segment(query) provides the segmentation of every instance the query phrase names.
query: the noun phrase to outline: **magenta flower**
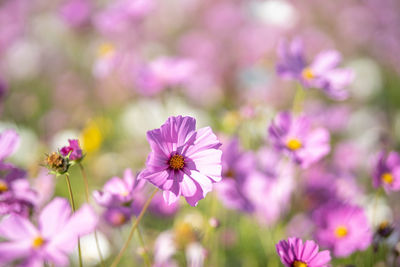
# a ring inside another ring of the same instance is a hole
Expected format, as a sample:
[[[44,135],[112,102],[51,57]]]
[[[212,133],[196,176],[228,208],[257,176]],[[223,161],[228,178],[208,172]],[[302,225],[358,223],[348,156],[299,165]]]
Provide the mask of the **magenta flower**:
[[[379,153],[378,157],[373,174],[373,184],[376,189],[382,185],[386,192],[392,191],[396,191],[400,190],[400,157],[399,153],[391,151],[388,155],[384,152]]]
[[[152,150],[148,157],[146,164],[146,169],[141,172],[140,177],[147,180],[164,191],[163,193],[164,199],[168,204],[176,202],[181,195],[185,197],[188,203],[193,206],[196,206],[199,200],[204,198],[208,192],[212,191],[212,184],[221,180],[221,159],[222,151],[218,149],[221,144],[209,126],[195,131],[196,121],[191,117],[185,117],[179,116],[175,117],[170,117],[160,128],[147,132],[147,137]]]
[[[18,215],[11,215],[0,222],[0,236],[7,241],[0,243],[0,263],[5,264],[18,259],[28,266],[42,266],[44,261],[52,263],[58,266],[68,266],[68,254],[72,252],[77,244],[78,237],[89,233],[93,231],[97,223],[97,217],[93,210],[87,205],[82,206],[76,213],[71,214],[71,209],[66,199],[60,198],[56,198],[46,206],[39,215],[38,221],[39,227],[36,227],[27,219]]]
[[[268,130],[270,139],[272,143],[278,151],[282,151],[289,155],[295,162],[301,165],[301,167],[306,168],[318,161],[330,152],[330,133],[324,128],[319,128],[311,129],[311,123],[308,117],[304,116],[301,116],[297,118],[293,118],[291,114],[287,112],[280,112],[270,125]]]
[[[316,234],[316,238],[320,244],[327,247],[332,250],[335,256],[340,257],[346,257],[357,250],[364,250],[371,244],[372,238],[372,232],[364,211],[361,207],[346,204],[330,203],[320,207],[313,215],[317,227]]]
[[[68,142],[69,142],[69,146],[65,146],[61,148],[60,152],[62,156],[66,157],[70,153],[69,159],[72,160],[78,160],[82,159],[83,155],[82,150],[79,143],[79,140],[75,139],[69,139]]]
[[[330,97],[337,100],[343,100],[348,97],[348,93],[345,89],[352,81],[354,77],[354,74],[352,70],[341,68],[337,68],[341,60],[341,56],[339,52],[332,50],[324,51],[317,55],[313,62],[309,65],[307,65],[304,57],[303,45],[300,39],[295,39],[289,44],[282,42],[279,47],[278,52],[279,58],[280,60],[276,67],[278,75],[285,78],[298,80],[305,88],[316,88],[321,89]]]
[[[327,250],[319,252],[319,247],[313,240],[308,240],[304,243],[300,238],[292,237],[287,240],[281,240],[276,246],[277,252],[280,257],[282,263],[287,267],[328,267],[331,259],[330,252]]]

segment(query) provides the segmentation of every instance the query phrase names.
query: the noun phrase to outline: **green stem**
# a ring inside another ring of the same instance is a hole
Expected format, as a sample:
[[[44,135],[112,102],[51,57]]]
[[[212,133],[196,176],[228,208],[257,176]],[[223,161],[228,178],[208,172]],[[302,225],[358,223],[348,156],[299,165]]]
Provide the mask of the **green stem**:
[[[120,261],[130,242],[133,236],[134,232],[142,218],[146,211],[151,201],[157,192],[158,190],[158,188],[156,188],[151,195],[144,205],[144,206],[141,212],[137,218],[132,225],[128,238],[124,244],[124,245],[111,265],[111,267],[116,267]]]
[[[143,249],[143,258],[145,263],[147,267],[149,267],[151,266],[150,257],[149,258],[148,252],[145,246],[143,237],[139,228],[138,226],[137,231],[138,237],[140,244]]]
[[[81,163],[79,163],[79,165],[84,182],[85,188],[85,192],[86,202],[89,203],[89,192],[88,181],[85,169]],[[97,230],[95,230],[94,233],[95,241],[97,250],[99,255],[100,261],[101,266],[103,267],[105,266],[104,261],[100,247],[98,239]]]
[[[298,83],[296,87],[297,87],[295,95],[293,101],[292,108],[292,112],[297,114],[302,112],[303,108],[303,105],[305,97],[305,91],[302,87],[301,84]]]
[[[73,196],[72,189],[70,181],[68,174],[65,174],[67,185],[67,186],[69,193],[70,201],[73,213],[76,209],[74,200]],[[79,266],[81,267],[83,266],[81,250],[80,242],[80,238],[78,236],[78,248],[79,262]]]

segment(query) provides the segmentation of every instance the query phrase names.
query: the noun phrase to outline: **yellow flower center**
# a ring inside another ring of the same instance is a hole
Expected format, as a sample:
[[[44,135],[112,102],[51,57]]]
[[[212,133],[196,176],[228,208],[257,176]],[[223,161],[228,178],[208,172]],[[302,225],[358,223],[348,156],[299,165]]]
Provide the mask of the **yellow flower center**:
[[[309,266],[305,263],[301,261],[295,260],[292,265],[292,267],[306,267]]]
[[[182,155],[176,154],[172,156],[169,161],[169,165],[172,169],[177,170],[181,170],[184,166],[184,157]]]
[[[37,236],[37,237],[33,239],[32,244],[33,248],[37,248],[41,247],[44,243],[45,241],[41,236]]]
[[[195,240],[196,240],[196,235],[193,228],[189,223],[185,222],[177,224],[174,230],[175,234],[175,241],[179,248],[184,248],[189,244]]]
[[[392,174],[387,172],[383,174],[382,174],[381,178],[383,182],[387,183],[388,184],[392,184],[394,179]]]
[[[293,138],[288,141],[286,145],[287,145],[287,149],[288,148],[291,150],[297,150],[301,148],[302,146],[302,144],[300,140],[295,138]]]
[[[313,72],[310,68],[304,68],[301,75],[302,75],[302,77],[306,80],[313,80],[311,79],[315,78],[315,74]]]
[[[110,43],[104,43],[100,45],[98,49],[98,53],[99,57],[105,57],[114,53],[115,49],[113,45]]]
[[[345,237],[348,233],[348,229],[344,226],[338,226],[335,230],[335,235],[336,237],[341,238]]]
[[[0,193],[8,191],[9,188],[8,187],[6,183],[2,181],[0,181]]]

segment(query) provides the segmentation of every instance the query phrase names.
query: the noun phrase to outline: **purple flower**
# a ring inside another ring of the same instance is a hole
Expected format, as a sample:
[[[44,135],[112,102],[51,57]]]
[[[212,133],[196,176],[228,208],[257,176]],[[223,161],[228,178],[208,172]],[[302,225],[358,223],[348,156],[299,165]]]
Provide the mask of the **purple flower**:
[[[244,185],[249,175],[254,169],[256,167],[255,158],[251,152],[243,152],[239,146],[239,140],[235,138],[225,145],[222,146],[222,176],[223,178],[221,182],[215,185],[216,190],[221,201],[227,208],[249,212],[253,210],[253,207],[244,191]]]
[[[128,221],[133,214],[137,215],[140,211],[144,200],[142,195],[142,191],[145,181],[136,179],[131,169],[125,169],[123,179],[116,177],[111,178],[104,186],[102,191],[94,191],[93,196],[97,203],[102,206],[108,208],[104,214],[105,220],[113,225],[120,225]]]
[[[378,157],[373,174],[373,184],[376,189],[382,185],[386,192],[392,191],[396,191],[400,190],[400,155],[396,152],[391,151],[387,156],[385,152],[379,153]]]
[[[291,237],[287,240],[281,240],[276,246],[277,252],[280,257],[282,263],[287,267],[327,267],[331,259],[330,252],[326,250],[319,252],[319,247],[313,240],[308,240],[304,242],[299,238],[295,237]]]
[[[317,226],[316,237],[320,244],[327,247],[332,250],[335,256],[340,257],[346,257],[357,250],[364,250],[371,244],[372,238],[372,233],[366,216],[364,211],[361,207],[345,204],[329,203],[322,206],[314,212],[313,216]]]
[[[330,152],[330,134],[325,128],[319,128],[311,129],[311,123],[308,117],[304,116],[301,116],[297,118],[293,118],[291,114],[287,112],[280,112],[270,125],[268,130],[270,139],[272,143],[277,150],[282,151],[289,155],[295,162],[301,165],[305,169],[325,156]]]
[[[221,159],[222,151],[218,149],[221,144],[209,126],[195,131],[196,121],[191,117],[186,117],[178,116],[176,117],[170,117],[160,128],[147,132],[147,137],[152,150],[148,157],[145,170],[141,172],[140,177],[147,180],[164,191],[163,195],[165,201],[169,204],[176,202],[181,195],[185,197],[188,203],[193,206],[196,206],[199,200],[204,198],[208,192],[212,191],[212,184],[221,180]]]
[[[179,209],[179,202],[171,203],[173,204],[169,205],[164,201],[163,195],[161,192],[157,192],[153,199],[152,200],[149,207],[149,210],[152,214],[163,217],[166,216],[171,216],[175,214]]]
[[[94,230],[97,223],[97,217],[91,208],[87,205],[82,206],[78,211],[73,214],[67,200],[62,198],[56,198],[46,206],[39,215],[38,224],[37,228],[27,219],[18,215],[11,215],[0,222],[0,236],[7,241],[0,243],[0,262],[5,264],[17,259],[21,259],[27,266],[42,266],[44,261],[53,263],[57,266],[64,266],[68,265],[68,254],[71,253],[77,244],[78,237],[89,233]]]
[[[72,160],[78,160],[82,159],[83,156],[81,146],[80,148],[79,140],[75,139],[69,139],[68,142],[69,142],[69,146],[65,146],[61,148],[60,152],[62,156],[66,157],[70,153],[69,159]]]
[[[298,80],[305,88],[317,88],[321,89],[330,97],[337,100],[345,100],[348,96],[348,92],[344,88],[350,84],[354,78],[354,74],[352,70],[341,68],[342,69],[337,68],[341,60],[341,56],[339,52],[332,50],[324,51],[317,55],[314,60],[310,65],[307,65],[304,56],[303,45],[300,39],[295,39],[289,45],[286,41],[281,43],[278,49],[279,62],[276,67],[278,75],[285,78]]]

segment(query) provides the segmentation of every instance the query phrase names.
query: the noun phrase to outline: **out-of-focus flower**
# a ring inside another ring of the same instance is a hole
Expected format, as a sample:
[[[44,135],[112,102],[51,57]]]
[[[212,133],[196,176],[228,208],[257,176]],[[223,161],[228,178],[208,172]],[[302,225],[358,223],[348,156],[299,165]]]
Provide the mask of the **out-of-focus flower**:
[[[56,198],[46,206],[39,215],[39,228],[35,227],[29,220],[18,215],[11,215],[0,222],[0,235],[8,241],[0,243],[0,262],[5,264],[17,259],[21,259],[26,266],[42,266],[44,261],[53,263],[58,266],[68,266],[68,254],[72,252],[77,243],[78,237],[89,233],[93,231],[97,223],[97,217],[92,209],[87,205],[82,206],[77,212],[71,215],[71,209],[66,199],[60,198]]]
[[[85,25],[89,20],[92,7],[91,1],[87,0],[69,0],[61,6],[60,10],[60,14],[66,23],[73,27],[79,27]]]
[[[181,195],[185,197],[188,203],[193,206],[196,206],[199,200],[204,198],[208,192],[212,191],[212,184],[221,180],[221,159],[222,151],[218,149],[221,144],[209,126],[195,131],[196,121],[193,117],[186,117],[178,116],[176,117],[171,117],[158,129],[152,130],[147,132],[147,137],[152,150],[148,157],[146,164],[146,169],[141,172],[139,177],[147,180],[164,191],[164,200],[169,204],[176,202]]]
[[[42,207],[48,201],[52,198],[54,192],[55,186],[54,176],[49,174],[47,170],[45,168],[41,168],[36,178],[34,178],[32,183],[32,187],[37,193],[37,204],[36,202],[37,207]]]
[[[105,35],[113,35],[124,34],[127,32],[153,10],[155,6],[155,2],[152,0],[132,0],[134,1],[126,0],[119,0],[110,3],[106,8],[97,14],[94,18],[94,23],[96,27],[99,31]]]
[[[282,240],[276,245],[276,249],[282,263],[287,267],[328,267],[331,258],[329,250],[319,251],[319,246],[312,240],[308,240],[304,242],[299,238],[295,237],[291,237],[287,240]]]
[[[396,152],[393,151],[386,155],[386,152],[380,152],[373,172],[373,184],[376,189],[382,185],[386,192],[392,191],[396,191],[400,190],[400,155]]]
[[[254,208],[254,213],[260,223],[270,225],[274,224],[287,209],[289,206],[290,198],[295,186],[293,165],[289,162],[284,160],[274,151],[268,148],[262,148],[257,154],[257,159],[258,167],[252,171],[245,183],[243,191],[250,201]]]
[[[109,222],[113,225],[120,225],[128,221],[133,214],[138,214],[140,211],[143,203],[141,195],[145,180],[137,180],[133,174],[131,169],[125,169],[123,179],[116,177],[111,178],[104,186],[103,191],[94,191],[93,196],[97,203],[102,206],[107,208],[104,216],[107,222]]]
[[[289,155],[295,162],[301,165],[301,167],[306,168],[318,161],[330,152],[330,134],[325,128],[319,128],[311,129],[311,122],[309,118],[305,116],[302,116],[295,118],[288,112],[280,112],[272,122],[268,130],[270,139],[275,148],[279,151],[282,151]]]
[[[138,71],[135,81],[136,86],[138,91],[144,95],[154,95],[162,90],[172,86],[176,86],[184,82],[194,74],[195,68],[195,64],[193,60],[181,58],[164,57],[160,57],[146,65],[142,66]]]
[[[0,161],[2,161],[13,153],[14,153],[17,148],[19,144],[19,137],[17,133],[13,130],[6,130],[0,134]]]
[[[153,199],[152,200],[149,206],[149,212],[150,212],[155,215],[160,216],[171,216],[178,212],[179,208],[179,202],[176,202],[169,205],[164,201],[163,195],[161,192],[157,192]]]
[[[243,211],[250,212],[254,209],[252,205],[244,191],[244,185],[249,175],[256,167],[254,155],[250,152],[243,152],[239,145],[239,141],[236,137],[226,144],[222,146],[222,176],[223,178],[221,182],[216,184],[215,188],[222,203],[228,208]]]
[[[103,258],[106,259],[110,256],[111,251],[111,247],[109,242],[104,234],[98,231],[97,230],[96,234],[92,233],[82,237],[80,239],[81,250],[83,251],[82,255],[82,259],[86,267],[87,266],[96,266],[101,263],[100,260],[99,253],[97,249],[96,239],[97,237],[99,247]],[[78,251],[76,249],[73,254],[73,258],[75,265],[78,265],[79,257]]]
[[[327,247],[332,250],[334,255],[338,257],[345,257],[358,250],[364,250],[371,244],[372,238],[372,232],[366,215],[363,209],[357,206],[335,203],[329,203],[322,206],[314,212],[314,220],[316,223],[316,237],[318,242],[322,245]]]
[[[197,233],[191,224],[186,222],[179,222],[172,230],[161,233],[158,237],[155,242],[154,257],[154,266],[160,267],[173,266],[177,266],[176,262],[174,261],[173,257],[178,251],[182,251],[186,254],[187,266],[196,267],[202,267],[204,263],[206,252],[204,248],[198,241]]]
[[[330,97],[337,100],[343,100],[348,97],[348,93],[345,89],[352,81],[354,77],[353,71],[343,68],[337,68],[341,60],[341,56],[339,52],[334,50],[323,51],[315,57],[314,61],[309,65],[307,65],[304,56],[303,45],[301,39],[294,39],[289,45],[286,41],[281,43],[278,50],[279,60],[280,60],[276,67],[278,75],[285,78],[298,80],[305,88],[316,88],[321,89]]]
[[[74,161],[78,161],[82,159],[83,157],[82,149],[81,148],[78,139],[68,139],[69,145],[61,148],[60,152],[62,156],[67,157],[69,154],[69,160]]]

